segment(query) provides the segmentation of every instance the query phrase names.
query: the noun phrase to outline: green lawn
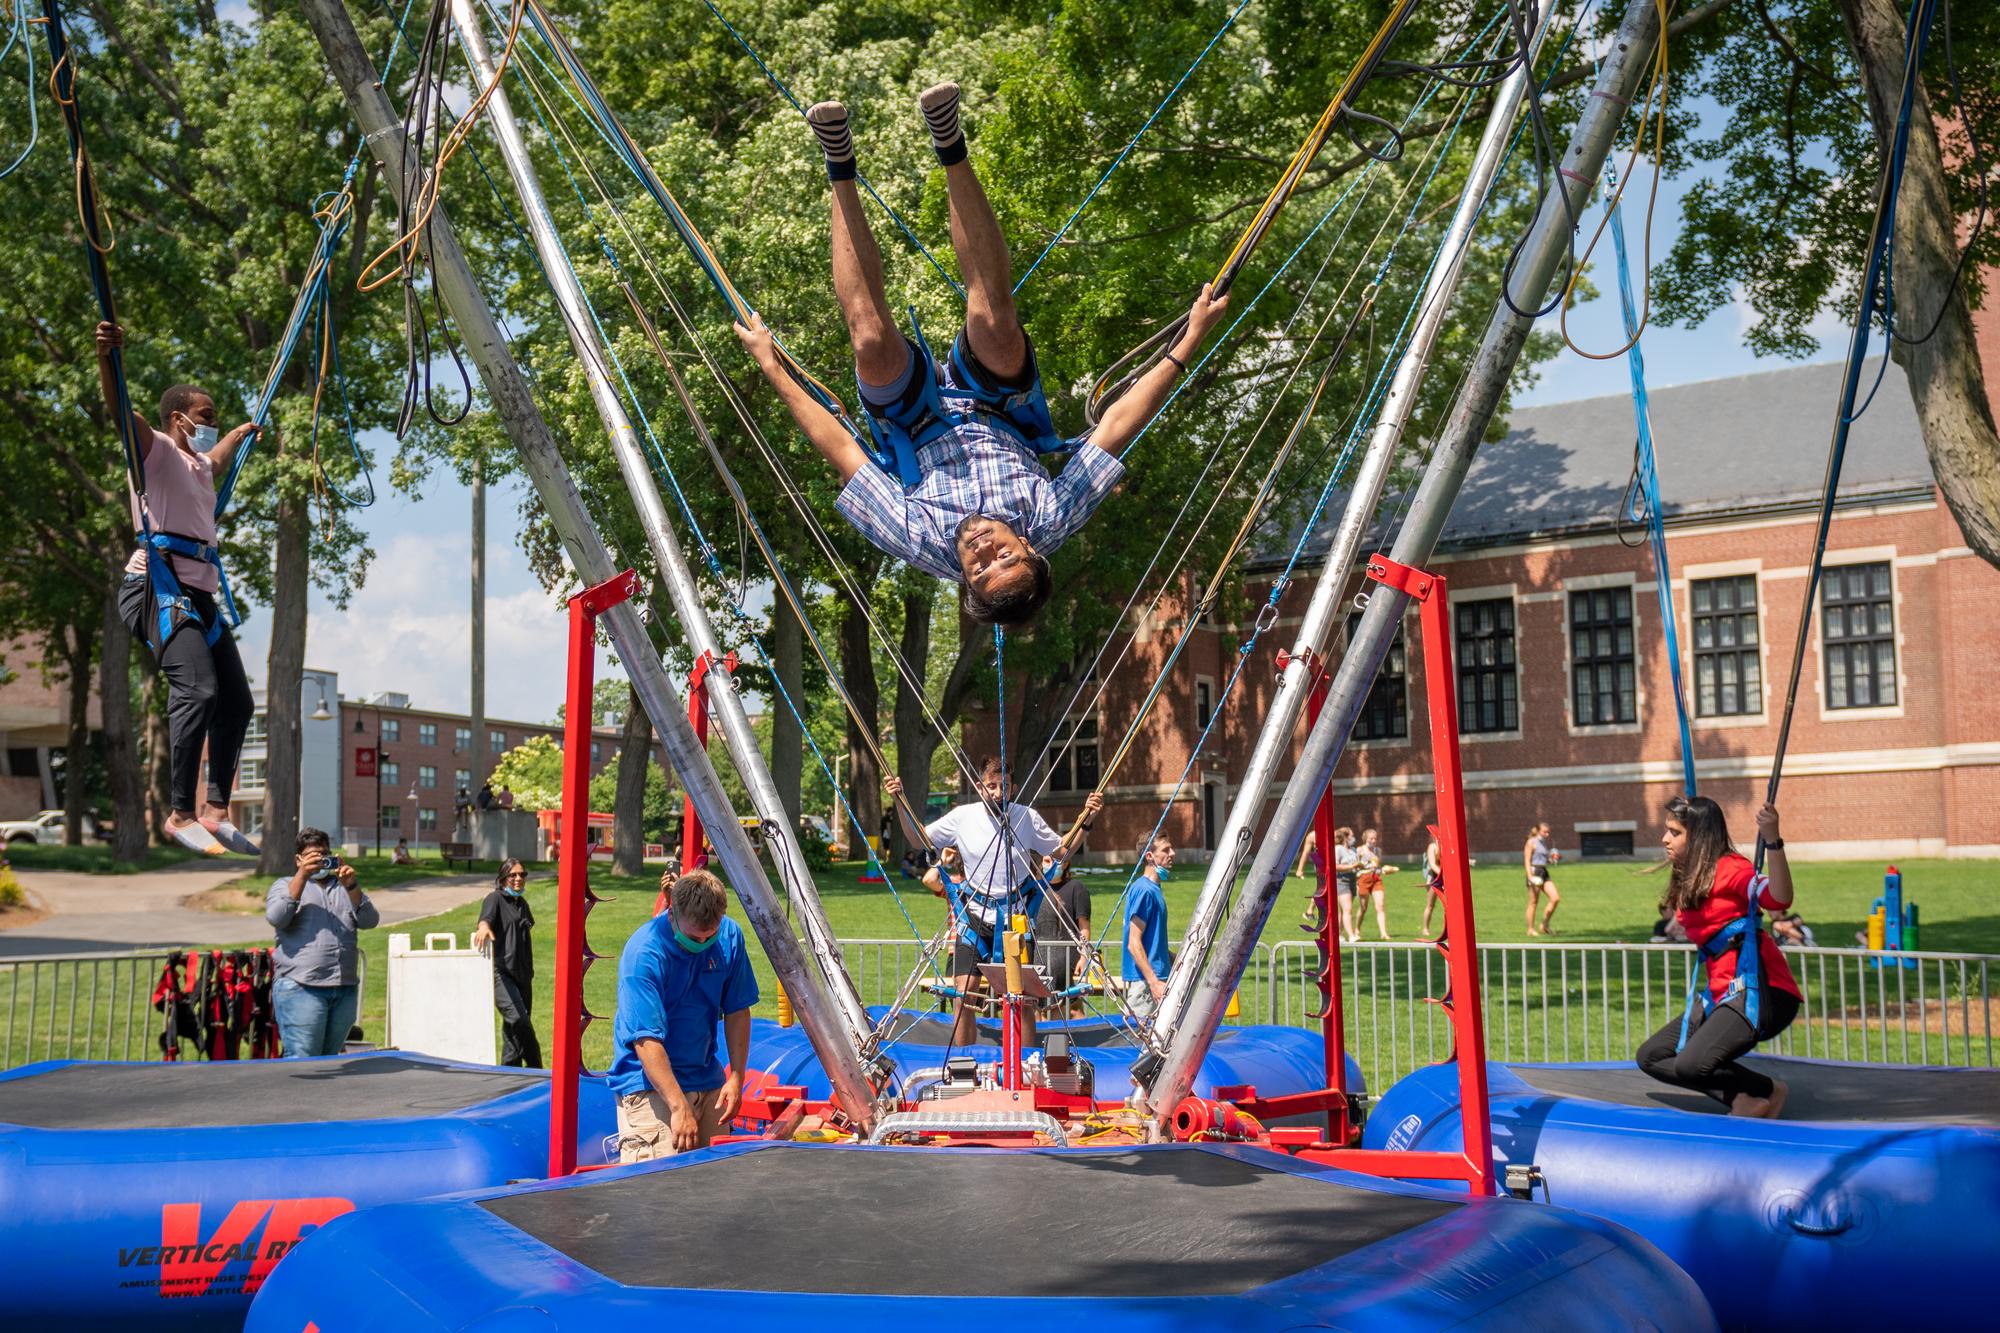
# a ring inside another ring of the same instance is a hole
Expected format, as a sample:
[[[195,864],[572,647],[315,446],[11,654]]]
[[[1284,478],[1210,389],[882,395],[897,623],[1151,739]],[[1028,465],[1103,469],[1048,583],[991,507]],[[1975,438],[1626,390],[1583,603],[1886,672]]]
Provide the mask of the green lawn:
[[[943,906],[915,882],[895,876],[894,890],[858,883],[859,865],[843,865],[815,877],[831,924],[840,938],[904,940],[900,961],[884,952],[855,952],[849,959],[866,1000],[883,1001],[915,962],[917,945],[903,908],[927,937],[942,920]],[[1923,905],[1925,949],[2000,954],[2000,861],[1936,861],[1904,862],[1905,897]],[[1565,898],[1556,919],[1562,943],[1647,941],[1662,880],[1644,864],[1601,862],[1560,866],[1556,881]],[[1799,908],[1823,945],[1848,946],[1880,889],[1880,866],[1858,863],[1822,863],[1797,868]],[[631,932],[651,914],[658,877],[625,878],[594,870],[591,884],[605,899],[589,917],[589,939],[605,960],[586,976],[587,1008],[604,1015],[614,1008],[616,955]],[[1474,869],[1475,915],[1480,941],[1495,944],[1526,941],[1519,869],[1483,865]],[[531,880],[527,892],[536,917],[536,1015],[544,1035],[554,976],[555,879],[548,873]],[[1407,867],[1388,879],[1390,931],[1397,940],[1415,939],[1421,922],[1424,895],[1420,873]],[[385,1005],[387,929],[367,936],[368,980],[362,1019],[371,1035],[380,1035]],[[1265,942],[1311,939],[1297,924],[1311,893],[1307,880],[1291,878],[1264,932]],[[1167,882],[1171,931],[1178,936],[1201,881],[1201,866],[1183,865]],[[1385,965],[1364,952],[1348,975],[1351,991],[1363,981],[1405,999],[1426,989],[1422,975],[1387,983],[1361,970]],[[394,929],[415,935],[446,930],[466,939],[477,920],[477,904]],[[1122,874],[1093,875],[1094,933],[1103,938],[1124,881]],[[609,1023],[593,1025],[586,1035],[586,1059],[596,1067],[609,1058]],[[756,1012],[775,1015],[773,979],[760,950],[752,950],[765,999]],[[1678,1005],[1679,981],[1655,977],[1656,1007]],[[1261,1013],[1263,977],[1247,980],[1245,1002]],[[1503,1034],[1496,1021],[1493,1037],[1497,1054]],[[1371,915],[1364,938],[1377,936]]]
[[[96,842],[76,847],[13,843],[0,850],[4,857],[18,869],[57,871],[112,875],[134,874],[194,859],[197,854],[176,845],[149,848],[140,864],[123,864],[112,861],[109,845]]]

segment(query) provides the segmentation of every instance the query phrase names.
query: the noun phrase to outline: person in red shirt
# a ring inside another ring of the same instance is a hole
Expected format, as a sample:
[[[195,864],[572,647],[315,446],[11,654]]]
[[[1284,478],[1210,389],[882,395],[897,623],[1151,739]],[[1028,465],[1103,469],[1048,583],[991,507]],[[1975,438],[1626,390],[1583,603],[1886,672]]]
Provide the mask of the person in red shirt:
[[[1705,1093],[1723,1103],[1735,1115],[1776,1119],[1785,1104],[1788,1086],[1738,1062],[1740,1057],[1782,1032],[1794,1019],[1801,1005],[1801,993],[1775,941],[1760,929],[1759,910],[1789,908],[1794,894],[1776,807],[1766,802],[1755,818],[1767,858],[1762,876],[1734,849],[1719,805],[1705,796],[1681,796],[1668,802],[1664,841],[1672,876],[1661,909],[1674,915],[1695,945],[1704,947],[1708,1002],[1693,1006],[1685,1019],[1677,1016],[1644,1042],[1635,1056],[1640,1069],[1657,1080]],[[1747,918],[1757,946],[1757,1022],[1748,1018],[1748,986],[1737,979],[1744,937],[1717,939],[1732,923]]]

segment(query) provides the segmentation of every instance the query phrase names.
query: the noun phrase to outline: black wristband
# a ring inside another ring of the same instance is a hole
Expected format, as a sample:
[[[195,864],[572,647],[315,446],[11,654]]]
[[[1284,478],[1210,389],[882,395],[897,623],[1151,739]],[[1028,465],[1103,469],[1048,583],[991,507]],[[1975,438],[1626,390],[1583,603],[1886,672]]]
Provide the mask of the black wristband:
[[[1783,850],[1785,846],[1784,839],[1778,839],[1767,842],[1765,845],[1767,851]]]
[[[1187,364],[1170,351],[1162,353],[1163,359],[1173,363],[1178,369],[1179,373],[1185,374],[1188,369]]]

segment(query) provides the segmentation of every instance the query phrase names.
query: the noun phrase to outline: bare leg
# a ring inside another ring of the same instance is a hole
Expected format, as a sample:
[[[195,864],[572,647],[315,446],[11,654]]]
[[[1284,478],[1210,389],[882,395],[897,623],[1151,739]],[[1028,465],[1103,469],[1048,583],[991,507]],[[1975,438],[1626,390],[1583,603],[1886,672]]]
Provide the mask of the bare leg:
[[[1433,912],[1439,900],[1427,892],[1423,921],[1420,934],[1426,937],[1430,937]]]
[[[1375,914],[1381,939],[1386,941],[1391,938],[1387,925],[1386,910],[1386,891],[1382,888],[1378,887],[1373,894]]]
[[[849,330],[859,376],[864,383],[880,386],[893,384],[907,363],[907,345],[896,325],[886,297],[881,252],[868,224],[853,180],[831,182],[831,262],[835,291]]]
[[[1545,908],[1542,919],[1542,931],[1544,935],[1553,935],[1552,919],[1561,901],[1561,895],[1551,880],[1546,885],[1543,891],[1545,899]]]
[[[967,285],[966,336],[979,361],[996,375],[1009,379],[1025,369],[1028,348],[1013,299],[1010,252],[994,213],[968,160],[946,167],[952,243]]]
[[[954,1046],[971,1046],[976,1043],[977,1029],[974,989],[982,980],[975,974],[954,978],[954,984],[961,994],[955,1019],[952,1040]]]
[[[1536,914],[1538,895],[1538,889],[1531,883],[1527,889],[1526,924],[1526,932],[1531,937],[1539,935],[1536,920]]]

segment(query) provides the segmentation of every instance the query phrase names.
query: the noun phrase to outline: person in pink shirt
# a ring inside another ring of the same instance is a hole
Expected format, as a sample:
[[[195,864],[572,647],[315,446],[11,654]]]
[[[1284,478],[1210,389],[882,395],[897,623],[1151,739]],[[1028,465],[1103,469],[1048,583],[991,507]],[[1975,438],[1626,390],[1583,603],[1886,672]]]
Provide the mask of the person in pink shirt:
[[[213,856],[232,850],[252,854],[259,850],[229,820],[229,797],[254,703],[238,649],[217,604],[222,572],[212,557],[216,547],[216,476],[227,472],[238,449],[257,427],[248,421],[219,438],[213,396],[190,385],[174,385],[161,396],[159,431],[134,409],[130,423],[145,472],[145,496],[130,495],[135,531],[144,531],[141,511],[153,534],[165,534],[166,546],[140,544],[128,562],[119,593],[119,614],[130,631],[146,641],[168,682],[171,808],[165,825],[170,836],[186,847]],[[124,346],[124,330],[106,321],[96,331],[101,384],[108,410],[115,415],[120,396],[112,361],[113,350]],[[196,791],[204,747],[209,755],[206,800],[197,806]]]

